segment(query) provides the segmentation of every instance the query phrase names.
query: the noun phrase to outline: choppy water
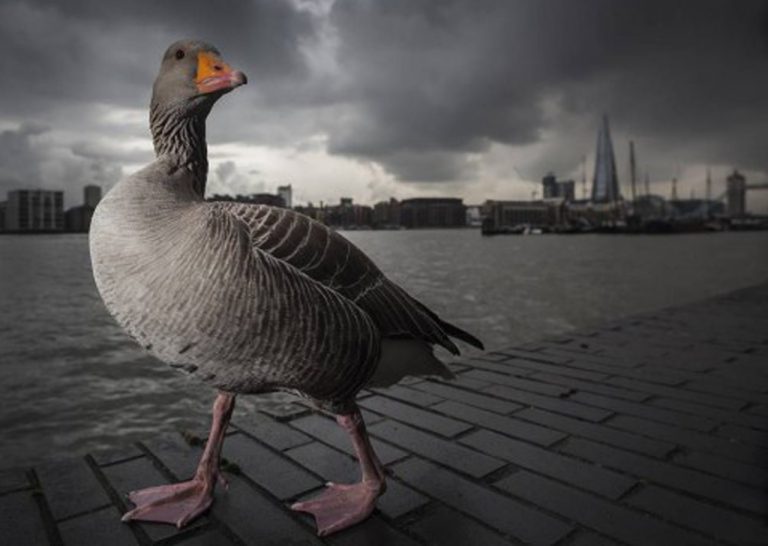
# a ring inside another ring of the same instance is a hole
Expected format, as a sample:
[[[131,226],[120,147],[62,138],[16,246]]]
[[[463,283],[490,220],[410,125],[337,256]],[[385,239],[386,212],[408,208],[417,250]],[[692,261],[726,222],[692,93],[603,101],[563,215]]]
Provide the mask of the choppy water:
[[[388,275],[447,319],[476,334],[492,348],[592,324],[637,312],[690,301],[768,279],[768,233],[733,233],[668,236],[517,236],[482,238],[476,230],[447,230],[443,231],[347,232],[347,236],[371,256]],[[113,322],[102,305],[91,276],[87,240],[82,234],[51,236],[0,236],[0,466],[13,466],[115,446],[180,428],[198,428],[207,418],[213,392],[145,355]],[[238,411],[251,411],[261,403],[258,397],[242,397]]]

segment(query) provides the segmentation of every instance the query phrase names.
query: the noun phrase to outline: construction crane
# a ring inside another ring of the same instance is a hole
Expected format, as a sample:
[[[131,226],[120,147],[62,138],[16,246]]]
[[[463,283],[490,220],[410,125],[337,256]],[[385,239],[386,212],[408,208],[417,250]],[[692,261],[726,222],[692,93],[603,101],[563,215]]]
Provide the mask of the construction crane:
[[[636,190],[636,174],[637,174],[635,153],[634,142],[630,140],[629,144],[630,160],[630,170],[631,190],[632,200],[633,206],[636,201],[637,197]]]
[[[534,185],[534,189],[531,192],[531,200],[534,201],[536,200],[536,196],[538,193],[538,184],[529,180],[521,174],[517,167],[513,165],[513,169],[517,175],[519,179],[527,183]]]

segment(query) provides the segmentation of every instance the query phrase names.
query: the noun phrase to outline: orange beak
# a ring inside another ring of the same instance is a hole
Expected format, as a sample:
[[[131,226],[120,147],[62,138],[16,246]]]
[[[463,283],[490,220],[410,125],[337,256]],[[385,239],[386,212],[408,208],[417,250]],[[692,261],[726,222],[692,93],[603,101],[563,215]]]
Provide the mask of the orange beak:
[[[244,73],[240,71],[234,70],[219,57],[213,53],[209,52],[200,52],[198,55],[198,64],[196,82],[198,90],[204,94],[220,91],[226,92],[246,83],[247,79]]]

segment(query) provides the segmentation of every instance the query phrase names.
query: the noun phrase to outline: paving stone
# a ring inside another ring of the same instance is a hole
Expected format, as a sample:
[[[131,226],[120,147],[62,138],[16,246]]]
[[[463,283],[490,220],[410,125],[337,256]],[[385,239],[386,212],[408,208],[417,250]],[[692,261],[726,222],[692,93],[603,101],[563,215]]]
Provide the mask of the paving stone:
[[[762,404],[764,405],[758,405],[749,407],[746,411],[751,414],[758,415],[768,419],[768,405]]]
[[[614,377],[607,380],[610,384],[651,394],[670,397],[700,403],[704,403],[719,407],[738,411],[745,405],[745,401],[729,398],[698,393],[679,388],[655,384],[624,377]]]
[[[565,453],[593,461],[606,467],[619,470],[658,484],[675,488],[706,497],[715,501],[758,513],[765,513],[765,494],[757,489],[752,489],[734,482],[675,465],[606,446],[587,440],[572,438],[560,449]]]
[[[488,351],[471,359],[474,360],[480,360],[492,362],[504,362],[513,358],[497,351]]]
[[[0,496],[0,537],[4,546],[27,546],[48,544],[47,536],[37,504],[31,491],[21,491]]]
[[[666,368],[654,367],[647,364],[634,368],[624,368],[607,366],[602,364],[595,363],[581,358],[577,358],[572,362],[568,364],[568,368],[578,368],[592,371],[594,373],[600,373],[604,379],[608,377],[619,376],[634,378],[654,383],[669,385],[679,385],[696,377],[702,375],[677,370],[673,370]],[[586,377],[585,379],[596,381],[598,380]],[[552,370],[556,373],[564,374],[561,372]]]
[[[217,529],[213,529],[200,534],[197,534],[178,543],[184,546],[224,546],[234,544],[227,536]]]
[[[443,464],[477,478],[484,476],[506,465],[503,461],[483,454],[454,443],[439,438],[400,423],[385,421],[372,426],[370,430],[371,434],[385,439],[424,457]]]
[[[702,532],[729,542],[734,542],[740,544],[768,544],[768,527],[761,521],[738,514],[655,486],[648,486],[639,491],[626,500],[628,504],[659,516],[665,519]]]
[[[659,357],[652,359],[654,365],[668,369],[680,369],[686,371],[691,371],[700,373],[709,371],[716,368],[716,364],[711,359],[706,357],[707,353],[702,353],[700,349],[695,348],[687,350],[684,354],[677,352],[672,354]]]
[[[754,487],[768,489],[768,469],[737,462],[714,455],[695,451],[680,453],[674,458],[675,462],[687,466],[712,474],[716,475]]]
[[[567,523],[557,519],[494,491],[485,486],[466,479],[426,461],[414,458],[398,464],[394,468],[395,473],[409,484],[461,512],[482,520],[501,533],[510,535],[526,543],[535,544],[554,544],[568,534],[573,528]]]
[[[52,516],[57,520],[110,504],[109,498],[90,468],[82,458],[70,461],[43,465],[36,469],[38,477],[45,493]]]
[[[127,498],[128,493],[136,490],[168,483],[166,477],[145,457],[105,467],[101,470],[111,486],[120,498],[125,510],[132,509],[133,505]],[[207,518],[203,517],[190,524],[191,526],[181,531],[170,525],[139,522],[130,522],[130,526],[137,526],[153,540],[157,541],[184,534],[194,534],[194,527],[207,525]]]
[[[564,399],[554,398],[522,391],[503,386],[496,386],[485,391],[501,397],[531,406],[542,408],[569,415],[573,415],[586,420],[597,422],[601,421],[612,415],[612,412],[571,401],[573,396],[568,399]]]
[[[237,435],[225,441],[223,453],[225,457],[239,466],[242,473],[280,499],[286,499],[295,497],[304,492],[322,485],[322,483],[302,468],[283,457],[266,448],[249,438],[241,435]]]
[[[439,506],[414,522],[409,528],[411,532],[417,535],[429,545],[444,546],[453,544],[465,546],[504,546],[512,543],[498,533],[487,528],[466,516],[445,506]]]
[[[492,397],[474,393],[463,389],[451,387],[443,384],[429,382],[425,382],[416,386],[412,387],[447,399],[465,403],[466,404],[502,414],[508,414],[522,407],[522,405]]]
[[[554,354],[561,354],[570,355],[574,353],[581,355],[599,354],[604,350],[606,346],[611,346],[615,344],[608,342],[605,338],[599,334],[591,337],[579,336],[573,339],[568,343],[549,343],[545,346],[541,348],[543,352],[554,351]]]
[[[711,419],[650,406],[640,403],[625,401],[584,392],[578,392],[568,398],[569,399],[619,413],[634,415],[653,420],[702,431],[710,431],[718,424]]]
[[[19,468],[0,470],[0,494],[20,489],[32,487],[26,475],[26,470]]]
[[[714,421],[723,422],[730,422],[747,427],[758,428],[764,430],[768,430],[768,419],[760,416],[734,412],[704,405],[670,398],[656,398],[649,403],[653,405],[693,415],[698,415],[706,417]]]
[[[506,362],[491,362],[481,359],[472,359],[470,362],[473,369],[482,369],[494,372],[508,375],[523,376],[530,375],[534,371],[528,368],[517,366],[513,366]]]
[[[130,527],[121,521],[121,515],[113,505],[100,510],[67,520],[59,523],[58,527],[64,546],[91,546],[98,545],[121,546],[136,546],[138,542]]]
[[[635,350],[632,348],[625,348],[620,352],[614,351],[607,347],[603,347],[601,353],[580,354],[560,348],[548,348],[541,352],[548,356],[552,355],[557,356],[561,356],[569,359],[568,364],[572,360],[577,358],[582,361],[588,361],[605,366],[620,368],[633,368],[639,365],[644,359],[635,356]]]
[[[454,419],[450,419],[430,411],[420,409],[410,405],[380,396],[374,396],[360,402],[361,406],[380,413],[393,419],[410,423],[416,426],[436,433],[446,437],[451,437],[471,429],[472,426]]]
[[[432,378],[431,381],[433,381],[451,386],[456,386],[475,391],[479,391],[491,385],[491,384],[486,381],[481,380],[467,376],[466,373],[462,373],[451,379],[446,379],[438,377]]]
[[[377,393],[416,405],[423,407],[427,407],[443,401],[442,397],[435,396],[428,393],[407,388],[397,385],[384,389],[372,389]]]
[[[289,402],[290,403],[274,404],[268,404],[258,410],[271,416],[276,419],[281,421],[290,420],[309,413],[312,411],[310,407],[299,403]]]
[[[132,444],[118,448],[101,450],[90,454],[98,466],[103,466],[125,461],[134,458],[141,457],[143,454],[136,445]]]
[[[756,383],[747,378],[741,376],[741,374],[728,373],[724,374],[690,374],[683,376],[681,372],[674,372],[680,374],[680,377],[684,379],[686,388],[696,385],[706,385],[715,390],[715,394],[719,394],[721,389],[736,389],[746,391],[755,395],[760,396],[764,395],[766,389],[762,384]],[[659,372],[668,373],[672,372],[663,368],[652,366],[643,366],[650,373],[655,374]]]
[[[304,467],[321,476],[326,481],[331,481],[337,483],[354,483],[359,481],[361,476],[359,464],[347,455],[318,442],[313,442],[287,451],[286,454]],[[429,499],[394,480],[387,480],[387,491],[377,500],[377,508],[392,520],[427,503]]]
[[[311,442],[311,438],[284,423],[268,420],[260,420],[252,417],[236,421],[236,426],[250,435],[278,450],[284,450]]]
[[[461,438],[460,442],[492,455],[509,461],[520,467],[544,474],[613,499],[617,499],[632,487],[636,481],[618,473],[520,441],[514,440],[489,431],[480,431]]]
[[[723,369],[717,369],[706,375],[713,380],[721,380],[729,382],[733,382],[742,385],[746,384],[751,385],[753,390],[764,392],[768,389],[768,377],[761,374],[754,374],[742,369],[736,370],[732,367]]]
[[[375,516],[369,518],[364,522],[355,526],[345,530],[328,538],[327,542],[333,546],[358,546],[362,545],[381,546],[418,546],[418,542],[403,533],[385,522],[380,518]]]
[[[571,357],[550,354],[546,354],[546,350],[534,352],[517,350],[512,348],[504,349],[499,353],[509,357],[514,357],[510,364],[514,365],[516,364],[515,359],[524,359],[560,365],[569,363],[572,359]]]
[[[566,544],[569,546],[617,546],[619,543],[609,538],[589,531],[579,530]]]
[[[531,378],[568,387],[575,390],[579,390],[596,393],[623,399],[635,401],[643,401],[649,398],[651,395],[641,392],[608,386],[603,382],[598,383],[576,379],[549,373],[538,373],[532,375]]]
[[[583,437],[661,458],[665,456],[676,447],[674,443],[649,439],[638,435],[615,430],[602,424],[595,424],[534,408],[530,408],[516,412],[515,417],[528,420],[549,427]]]
[[[650,421],[632,416],[616,415],[605,424],[610,427],[614,427],[634,433],[692,448],[698,449],[763,467],[768,467],[768,451],[755,447],[743,445],[722,437],[704,434],[699,432]]]
[[[547,372],[593,381],[602,381],[610,375],[602,371],[606,367],[597,366],[600,370],[593,370],[591,365],[587,365],[585,370],[583,366],[575,365],[573,361],[566,365],[561,365],[549,364],[520,358],[514,360],[515,366],[529,371],[529,374]]]
[[[312,415],[292,421],[291,425],[326,444],[354,456],[354,450],[348,434],[334,422],[318,415]],[[389,444],[373,438],[371,443],[381,463],[387,465],[392,462],[406,457],[408,453]]]
[[[527,379],[523,379],[512,376],[506,376],[482,370],[474,370],[465,373],[464,375],[470,377],[481,380],[494,385],[500,384],[517,388],[523,390],[553,396],[560,396],[568,393],[572,389],[539,381],[534,381]]]
[[[295,519],[293,514],[271,501],[248,485],[242,478],[234,476],[230,483],[229,491],[225,494],[218,494],[212,508],[212,512],[216,519],[233,531],[244,544],[281,546],[286,545],[320,545],[321,543],[314,535],[314,530]]]
[[[543,427],[531,424],[517,418],[517,413],[510,417],[500,415],[452,401],[445,401],[433,407],[433,411],[438,411],[491,430],[522,439],[544,446],[549,446],[565,438],[565,434]]]
[[[711,544],[705,538],[642,515],[621,506],[548,479],[524,471],[520,471],[497,482],[497,486],[510,493],[597,531],[630,544],[652,545]]]
[[[718,427],[717,432],[718,436],[757,446],[764,450],[768,450],[768,435],[764,431],[760,431],[732,424],[725,424]]]
[[[191,446],[179,435],[166,435],[154,438],[143,445],[168,468],[175,477],[180,480],[189,480],[195,473],[203,450],[203,446]],[[227,437],[224,444],[228,441],[229,437]]]

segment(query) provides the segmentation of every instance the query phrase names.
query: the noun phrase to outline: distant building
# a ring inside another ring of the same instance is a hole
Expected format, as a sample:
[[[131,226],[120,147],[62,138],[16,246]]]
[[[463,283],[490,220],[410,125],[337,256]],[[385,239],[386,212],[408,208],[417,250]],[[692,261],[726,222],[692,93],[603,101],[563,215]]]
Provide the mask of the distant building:
[[[401,225],[408,228],[460,227],[466,225],[466,208],[461,198],[414,198],[401,201],[400,205]]]
[[[5,226],[8,231],[32,232],[41,231],[60,231],[64,229],[63,191],[35,190],[15,190],[9,192],[5,216]]]
[[[592,201],[595,203],[615,203],[621,199],[618,182],[614,152],[609,129],[608,117],[604,115],[602,125],[598,135],[596,155],[592,189]]]
[[[287,208],[292,208],[292,187],[289,183],[288,185],[278,186],[277,190],[277,194],[283,199],[284,205]]]
[[[0,202],[0,231],[4,231],[5,229],[5,220],[7,205],[7,201],[4,201]]]
[[[84,188],[84,204],[92,209],[95,209],[100,201],[102,196],[102,191],[100,186],[94,185],[86,185]]]
[[[520,226],[541,227],[553,227],[562,223],[563,219],[563,206],[562,201],[541,201],[487,201],[484,207],[486,218],[485,222],[490,229],[500,230],[506,228],[514,228]]]
[[[543,188],[542,195],[544,199],[549,199],[558,197],[558,190],[556,176],[551,172],[542,178],[542,184]]]
[[[566,180],[564,181],[558,181],[558,197],[563,199],[567,202],[575,201],[575,181],[571,180]]]
[[[553,173],[550,172],[542,178],[542,195],[544,199],[554,199],[558,198],[569,202],[575,200],[575,182],[572,180],[558,181]]]
[[[280,195],[265,193],[254,193],[256,194],[241,195],[239,194],[233,197],[229,195],[215,194],[205,200],[212,201],[230,201],[254,204],[260,204],[277,207],[285,208],[285,202]]]
[[[68,209],[65,213],[65,230],[71,232],[88,232],[95,209],[87,205],[81,205]]]
[[[73,232],[88,232],[95,209],[101,199],[101,187],[94,185],[86,185],[84,188],[84,204],[79,206],[73,207],[67,210],[64,215],[64,227],[66,231]]]
[[[746,212],[746,177],[740,173],[736,169],[732,174],[727,177],[727,184],[726,188],[727,196],[727,212],[729,216],[734,217],[744,216]]]
[[[666,201],[663,197],[650,194],[638,196],[633,205],[634,214],[645,220],[664,218],[667,214],[667,205]]]
[[[298,205],[292,209],[311,218],[318,221],[323,222],[323,214],[322,203],[321,207],[317,207],[310,201],[307,205],[303,206]]]
[[[373,227],[386,228],[399,227],[401,223],[400,203],[397,199],[391,198],[389,201],[382,201],[375,204],[373,208]]]
[[[339,205],[326,207],[324,211],[324,220],[327,225],[337,227],[350,229],[361,228],[370,228],[373,224],[373,208],[366,205],[358,205],[353,203],[353,199],[348,197],[341,197]]]
[[[723,203],[719,201],[702,199],[679,199],[674,201],[670,200],[667,204],[670,215],[678,219],[705,219],[715,215],[722,215],[725,211],[725,207]]]

